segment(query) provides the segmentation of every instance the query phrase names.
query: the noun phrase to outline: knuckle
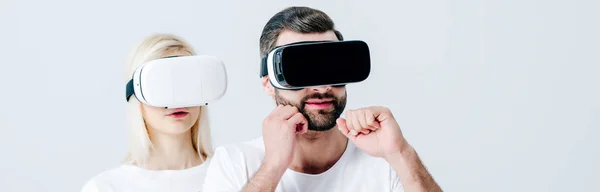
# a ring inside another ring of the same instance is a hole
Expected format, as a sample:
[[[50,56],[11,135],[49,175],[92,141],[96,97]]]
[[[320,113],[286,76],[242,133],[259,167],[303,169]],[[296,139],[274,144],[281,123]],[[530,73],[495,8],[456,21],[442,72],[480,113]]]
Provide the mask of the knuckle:
[[[369,112],[368,110],[362,110],[358,113],[361,115],[363,115]]]
[[[386,107],[381,106],[379,107],[381,111],[388,112],[390,112],[390,109]]]
[[[298,112],[298,108],[297,108],[293,106],[289,106],[291,111],[294,112]]]

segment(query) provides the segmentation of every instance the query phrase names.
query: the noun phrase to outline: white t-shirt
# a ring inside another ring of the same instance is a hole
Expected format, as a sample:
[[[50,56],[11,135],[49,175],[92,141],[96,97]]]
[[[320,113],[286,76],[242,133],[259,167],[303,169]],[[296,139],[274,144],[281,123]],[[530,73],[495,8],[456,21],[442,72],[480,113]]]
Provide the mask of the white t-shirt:
[[[83,187],[81,192],[164,192],[168,191],[181,192],[201,192],[204,179],[206,175],[206,170],[211,159],[209,159],[200,165],[190,168],[182,170],[151,170],[145,169],[132,165],[121,165],[115,168],[103,172],[90,179]]]
[[[275,191],[280,192],[351,192],[357,191],[374,192],[404,192],[403,188],[399,178],[391,166],[382,158],[372,157],[355,147],[351,141],[349,141],[345,151],[339,160],[328,170],[319,174],[306,174],[287,169],[283,175]],[[240,191],[259,169],[264,156],[264,146],[262,137],[253,140],[240,143],[226,145],[215,148],[215,154],[211,163],[208,168],[207,175],[203,189],[203,192]]]

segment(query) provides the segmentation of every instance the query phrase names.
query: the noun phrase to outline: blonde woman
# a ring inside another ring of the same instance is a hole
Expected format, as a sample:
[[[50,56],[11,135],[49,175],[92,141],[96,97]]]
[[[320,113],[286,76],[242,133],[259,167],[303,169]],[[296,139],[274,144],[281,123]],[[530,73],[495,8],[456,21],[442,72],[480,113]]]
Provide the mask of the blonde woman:
[[[213,152],[212,148],[208,123],[206,106],[171,109],[148,106],[138,101],[134,96],[128,102],[129,125],[130,133],[128,153],[123,164],[119,166],[96,175],[83,186],[82,192],[127,191],[142,191],[146,192],[159,191],[182,191],[197,192],[201,191],[207,167]],[[188,56],[196,54],[192,47],[180,37],[167,34],[157,34],[146,38],[133,50],[127,63],[125,80],[128,81],[137,67],[142,64],[151,60],[174,56]],[[182,111],[185,117],[181,118],[181,112],[177,118],[170,114]]]

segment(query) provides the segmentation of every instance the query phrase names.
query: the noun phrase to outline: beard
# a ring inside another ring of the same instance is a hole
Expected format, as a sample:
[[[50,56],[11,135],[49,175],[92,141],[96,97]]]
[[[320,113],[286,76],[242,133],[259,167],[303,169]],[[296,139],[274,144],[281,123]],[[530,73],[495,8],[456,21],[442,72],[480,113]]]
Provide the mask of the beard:
[[[326,131],[332,129],[336,125],[336,121],[341,115],[346,105],[346,93],[344,96],[337,98],[332,94],[328,92],[326,93],[317,93],[305,96],[299,103],[295,103],[285,99],[279,95],[278,90],[275,90],[275,100],[277,105],[290,105],[298,108],[299,112],[305,117],[308,122],[308,130],[319,131]],[[333,108],[328,109],[310,110],[305,109],[306,101],[310,99],[332,99]]]

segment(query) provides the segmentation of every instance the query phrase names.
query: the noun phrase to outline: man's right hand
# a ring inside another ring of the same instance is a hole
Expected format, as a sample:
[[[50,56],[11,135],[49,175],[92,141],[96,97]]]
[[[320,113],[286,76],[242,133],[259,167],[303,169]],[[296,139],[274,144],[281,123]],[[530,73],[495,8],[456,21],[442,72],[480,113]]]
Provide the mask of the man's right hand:
[[[274,169],[283,170],[287,169],[293,158],[296,141],[296,135],[306,133],[308,130],[308,123],[306,119],[299,111],[296,107],[288,105],[278,105],[271,113],[271,114],[264,119],[262,131],[265,148],[265,154],[264,165]]]
[[[242,190],[244,192],[269,191],[274,191],[284,173],[287,169],[293,158],[296,141],[296,135],[308,132],[308,122],[304,116],[300,113],[296,107],[287,105],[278,105],[272,113],[264,119],[262,131],[263,133],[263,140],[265,147],[265,158],[260,168],[257,172],[248,182]]]

